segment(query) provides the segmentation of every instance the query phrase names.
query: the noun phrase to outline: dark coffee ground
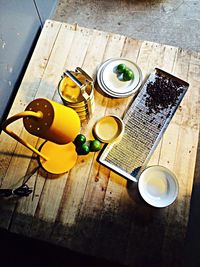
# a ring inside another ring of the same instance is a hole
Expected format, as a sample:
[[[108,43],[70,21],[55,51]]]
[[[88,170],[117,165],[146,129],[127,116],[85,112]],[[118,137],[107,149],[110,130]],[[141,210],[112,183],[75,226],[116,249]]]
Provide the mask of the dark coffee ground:
[[[145,104],[149,109],[149,114],[153,113],[157,113],[164,109],[171,108],[176,105],[176,103],[181,93],[183,93],[183,87],[178,81],[167,78],[162,76],[156,75],[155,81],[153,82],[149,82],[147,85],[147,90],[146,88],[147,95],[146,99]]]

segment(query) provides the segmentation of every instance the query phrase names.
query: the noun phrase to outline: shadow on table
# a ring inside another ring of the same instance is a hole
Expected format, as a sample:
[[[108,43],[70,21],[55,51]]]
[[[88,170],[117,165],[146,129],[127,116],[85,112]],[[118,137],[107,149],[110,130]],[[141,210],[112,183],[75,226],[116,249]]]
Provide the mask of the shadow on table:
[[[182,225],[178,224],[172,224],[166,238],[166,224],[165,219],[160,210],[148,206],[139,199],[127,203],[123,203],[122,207],[116,210],[112,207],[107,206],[102,213],[97,212],[81,215],[77,217],[72,225],[64,225],[59,222],[59,213],[56,222],[48,222],[39,219],[37,213],[34,217],[17,213],[13,214],[12,219],[9,223],[8,227],[11,232],[17,233],[34,238],[31,240],[28,238],[19,238],[15,235],[1,232],[1,261],[8,261],[7,265],[1,266],[14,266],[14,263],[22,261],[21,266],[92,266],[113,266],[118,267],[122,264],[127,264],[131,266],[149,266],[157,267],[166,266],[164,263],[167,258],[170,263],[174,262],[174,266],[179,266],[182,259],[180,256],[183,250]],[[9,215],[10,211],[6,211],[6,206],[3,204],[4,210],[1,210],[1,216],[5,217]],[[59,245],[57,246],[34,240],[35,239],[44,240]],[[71,249],[91,256],[87,256],[65,249],[66,247]],[[100,259],[95,257],[102,257]]]
[[[1,242],[0,244],[1,256],[0,265],[3,267],[19,266],[22,267],[32,266],[37,267],[43,266],[54,267],[64,266],[73,267],[81,267],[85,266],[90,267],[123,267],[123,266],[106,260],[88,256],[70,250],[62,247],[50,244],[46,242],[28,238],[20,235],[12,234],[4,230],[0,230],[0,238]]]
[[[128,181],[127,184],[127,191],[131,199],[135,202],[135,206],[134,211],[135,211],[134,216],[135,214],[134,222],[137,224],[146,226],[152,222],[153,222],[155,216],[158,216],[162,214],[162,210],[157,208],[155,208],[149,205],[144,201],[139,193],[138,188],[138,184],[134,182]]]
[[[198,146],[195,171],[193,188],[191,201],[190,206],[190,213],[188,225],[188,229],[186,238],[185,247],[185,267],[189,266],[192,267],[199,267],[200,265],[200,259],[199,255],[200,251],[200,141],[198,145]]]

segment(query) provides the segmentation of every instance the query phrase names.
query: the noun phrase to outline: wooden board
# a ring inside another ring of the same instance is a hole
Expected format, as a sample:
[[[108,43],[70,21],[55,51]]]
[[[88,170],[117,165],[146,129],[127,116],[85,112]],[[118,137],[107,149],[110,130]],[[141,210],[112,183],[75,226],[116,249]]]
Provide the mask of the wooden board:
[[[71,25],[49,20],[45,24],[42,32],[11,110],[9,116],[21,111],[26,107],[29,102],[38,97],[46,97],[61,103],[57,90],[57,86],[61,75],[66,68],[72,70],[78,65],[95,78],[98,66],[107,59],[120,56],[128,58],[136,62],[141,67],[144,77],[156,67],[160,68],[177,76],[189,82],[190,86],[186,95],[150,161],[148,165],[159,164],[167,167],[175,173],[178,178],[180,188],[178,199],[169,207],[162,209],[152,208],[143,202],[137,191],[137,184],[131,183],[96,162],[97,153],[79,157],[75,166],[71,171],[56,178],[39,169],[27,183],[34,188],[34,193],[28,197],[17,200],[0,199],[0,226],[11,231],[55,243],[83,253],[105,258],[131,266],[174,266],[181,266],[184,241],[187,228],[191,196],[195,167],[199,133],[200,99],[200,54],[193,52],[155,43],[131,39],[124,36],[82,28],[77,25]],[[20,183],[24,175],[28,174],[37,166],[37,162],[31,152],[4,133],[0,137],[0,182],[1,188],[11,187]],[[95,91],[95,114],[88,123],[84,123],[81,130],[88,138],[92,138],[91,129],[97,119],[107,114],[114,114],[122,116],[132,98],[120,99],[114,99],[104,96],[97,87]],[[28,134],[22,126],[22,122],[17,122],[12,127],[19,135],[38,148],[42,141]]]

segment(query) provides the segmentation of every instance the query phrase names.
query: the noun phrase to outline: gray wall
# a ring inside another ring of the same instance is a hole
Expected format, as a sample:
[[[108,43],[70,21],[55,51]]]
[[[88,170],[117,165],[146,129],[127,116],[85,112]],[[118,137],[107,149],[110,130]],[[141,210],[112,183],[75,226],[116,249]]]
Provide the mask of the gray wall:
[[[51,14],[56,4],[56,0],[0,0],[0,123],[4,120],[16,93],[27,64],[44,22]]]

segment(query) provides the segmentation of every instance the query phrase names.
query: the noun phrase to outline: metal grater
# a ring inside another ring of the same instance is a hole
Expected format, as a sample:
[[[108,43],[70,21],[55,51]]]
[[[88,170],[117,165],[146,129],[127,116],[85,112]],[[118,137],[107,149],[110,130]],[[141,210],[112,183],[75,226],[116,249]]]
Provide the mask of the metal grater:
[[[148,78],[138,95],[128,109],[123,119],[125,126],[125,132],[120,142],[109,145],[108,144],[98,159],[98,161],[117,173],[133,181],[137,181],[140,174],[147,164],[151,156],[158,144],[161,138],[179,105],[185,94],[189,86],[188,83],[157,68],[155,70]],[[167,99],[166,103],[161,102],[165,100],[165,94]],[[159,101],[157,96],[160,92]],[[162,94],[161,95],[162,91],[166,93]],[[159,88],[158,83],[161,85]]]

